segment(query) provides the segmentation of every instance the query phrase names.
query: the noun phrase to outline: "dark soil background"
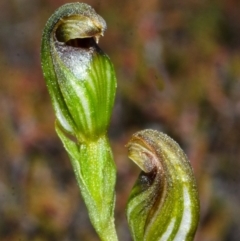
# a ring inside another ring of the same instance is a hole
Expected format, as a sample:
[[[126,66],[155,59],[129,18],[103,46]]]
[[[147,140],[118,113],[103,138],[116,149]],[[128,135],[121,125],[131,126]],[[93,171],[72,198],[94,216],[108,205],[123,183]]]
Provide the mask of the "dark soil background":
[[[120,240],[131,241],[126,221],[125,210],[127,198],[140,170],[127,157],[127,151],[124,146],[134,132],[146,128],[156,129],[165,132],[179,142],[191,161],[197,180],[201,203],[201,219],[195,241],[240,241],[240,145],[240,2],[236,0],[215,0],[207,1],[187,0],[183,1],[169,0],[128,1],[124,0],[90,0],[85,3],[89,3],[107,21],[108,29],[104,37],[100,39],[100,46],[110,57],[115,67],[118,80],[118,91],[109,134],[118,172],[117,181],[116,224]],[[0,183],[0,241],[96,241],[98,238],[89,221],[87,212],[78,189],[70,162],[64,149],[54,130],[54,114],[42,74],[40,63],[40,47],[42,31],[47,20],[57,7],[68,2],[63,0],[1,0],[0,5]]]

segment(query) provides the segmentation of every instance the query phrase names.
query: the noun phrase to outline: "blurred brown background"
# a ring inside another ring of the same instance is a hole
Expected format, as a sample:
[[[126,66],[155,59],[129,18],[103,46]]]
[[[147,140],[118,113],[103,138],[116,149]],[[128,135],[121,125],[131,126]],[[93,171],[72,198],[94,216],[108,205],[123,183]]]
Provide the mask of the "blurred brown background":
[[[116,223],[120,241],[131,241],[125,217],[126,202],[132,186],[138,176],[139,170],[127,157],[125,145],[133,133],[144,128],[153,128],[167,133],[180,143],[191,161],[197,180],[201,202],[201,219],[195,241],[240,241],[240,147],[240,2],[236,0],[187,0],[183,1],[167,0],[130,1],[90,0],[86,2],[93,6],[107,21],[108,27],[105,37],[100,40],[100,46],[110,57],[115,65],[118,81],[118,92],[109,133],[118,170],[117,183]],[[89,221],[86,209],[81,198],[69,160],[54,130],[54,115],[50,100],[43,78],[40,66],[40,50],[41,34],[47,20],[57,7],[68,2],[63,0],[1,0],[0,7],[0,132],[0,241],[94,241],[98,239]]]

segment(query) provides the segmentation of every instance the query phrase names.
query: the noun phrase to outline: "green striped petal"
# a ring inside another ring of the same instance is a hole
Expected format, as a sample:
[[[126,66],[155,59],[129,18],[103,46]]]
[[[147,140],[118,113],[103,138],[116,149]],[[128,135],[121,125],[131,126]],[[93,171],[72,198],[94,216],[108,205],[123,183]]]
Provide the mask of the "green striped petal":
[[[186,156],[177,143],[165,134],[151,130],[145,130],[134,134],[130,142],[128,143],[129,157],[143,170],[134,186],[128,201],[127,212],[128,221],[134,241],[169,241],[173,240],[178,241],[189,241],[193,240],[199,219],[199,204],[198,193],[196,188],[196,184],[192,169]]]
[[[91,7],[83,3],[71,3],[61,7],[51,16],[46,25],[43,33],[42,42],[42,66],[44,75],[56,114],[57,120],[64,130],[76,136],[79,141],[84,143],[89,141],[98,139],[101,135],[105,134],[109,123],[115,97],[116,81],[114,69],[112,64],[107,55],[98,47],[97,42],[99,38],[103,33],[106,28],[106,23]]]

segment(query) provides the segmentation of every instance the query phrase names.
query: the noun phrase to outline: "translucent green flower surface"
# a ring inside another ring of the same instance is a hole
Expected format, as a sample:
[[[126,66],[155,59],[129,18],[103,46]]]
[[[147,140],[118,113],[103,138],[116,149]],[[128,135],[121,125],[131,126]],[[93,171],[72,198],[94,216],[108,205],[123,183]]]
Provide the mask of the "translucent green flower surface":
[[[134,241],[161,241],[169,240],[181,241],[179,240],[189,241],[193,240],[196,230],[199,218],[199,202],[195,179],[193,173],[190,163],[182,150],[175,141],[165,134],[152,130],[146,130],[135,133],[128,144],[129,156],[142,170],[128,200],[127,213],[128,220]]]
[[[97,42],[99,38],[103,33],[106,28],[106,23],[91,7],[83,3],[67,4],[61,7],[51,16],[46,25],[43,33],[41,54],[43,72],[52,101],[58,122],[65,131],[76,136],[79,142],[86,142],[98,139],[101,135],[105,134],[108,126],[114,101],[116,85],[116,80],[114,70],[111,62],[106,54],[98,47]]]
[[[107,133],[115,97],[116,85],[116,79],[113,66],[109,58],[98,46],[98,41],[106,29],[106,23],[90,6],[84,3],[71,3],[62,6],[49,18],[43,31],[41,51],[41,57],[43,73],[56,116],[55,129],[70,158],[81,193],[87,207],[90,219],[101,240],[106,241],[114,241],[118,240],[115,229],[114,218],[116,170],[110,145],[108,140]],[[142,170],[138,179],[131,192],[127,206],[127,217],[131,233],[134,241],[190,241],[194,239],[199,217],[199,203],[195,180],[190,163],[177,143],[165,134],[152,130],[146,130],[135,133],[127,146],[129,151],[129,156]]]

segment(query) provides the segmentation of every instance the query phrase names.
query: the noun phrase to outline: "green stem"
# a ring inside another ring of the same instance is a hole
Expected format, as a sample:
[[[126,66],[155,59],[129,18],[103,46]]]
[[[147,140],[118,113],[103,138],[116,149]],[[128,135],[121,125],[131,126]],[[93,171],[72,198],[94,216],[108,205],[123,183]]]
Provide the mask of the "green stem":
[[[90,219],[96,231],[102,240],[118,240],[117,237],[114,222],[114,206],[115,196],[113,191],[115,186],[116,178],[116,170],[110,145],[107,137],[102,135],[97,141],[92,141],[86,144],[79,144],[69,139],[56,123],[56,131],[64,146],[69,155],[76,177],[80,189],[84,200],[87,207]]]

